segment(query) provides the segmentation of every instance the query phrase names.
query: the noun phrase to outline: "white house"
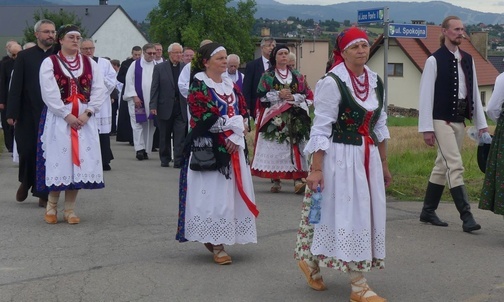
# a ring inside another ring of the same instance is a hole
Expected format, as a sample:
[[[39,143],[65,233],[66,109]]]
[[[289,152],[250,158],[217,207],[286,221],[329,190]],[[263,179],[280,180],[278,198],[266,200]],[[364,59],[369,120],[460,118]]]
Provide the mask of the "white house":
[[[131,53],[131,48],[136,45],[141,46],[148,43],[147,39],[144,35],[135,25],[131,19],[121,6],[117,5],[106,5],[106,1],[97,1],[101,5],[65,5],[43,6],[1,6],[0,11],[0,45],[4,45],[8,40],[13,39],[23,43],[23,30],[28,26],[34,26],[33,14],[47,10],[53,12],[63,11],[73,13],[79,18],[83,28],[86,30],[87,38],[91,38],[94,42],[96,48],[95,55],[103,57],[109,57],[112,59],[125,60]]]

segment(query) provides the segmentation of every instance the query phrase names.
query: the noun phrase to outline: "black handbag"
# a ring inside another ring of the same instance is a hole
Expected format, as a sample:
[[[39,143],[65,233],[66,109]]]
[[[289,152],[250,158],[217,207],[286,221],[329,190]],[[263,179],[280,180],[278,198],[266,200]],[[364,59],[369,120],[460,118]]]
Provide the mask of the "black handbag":
[[[217,170],[217,163],[214,152],[212,147],[199,147],[192,150],[192,154],[189,166],[191,170],[196,171],[213,171]]]

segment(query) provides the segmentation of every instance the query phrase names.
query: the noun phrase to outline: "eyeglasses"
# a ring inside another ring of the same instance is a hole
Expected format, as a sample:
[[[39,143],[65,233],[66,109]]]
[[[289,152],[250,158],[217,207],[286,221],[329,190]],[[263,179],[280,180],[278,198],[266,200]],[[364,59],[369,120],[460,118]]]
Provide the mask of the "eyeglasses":
[[[143,52],[146,54],[151,56],[156,55],[156,52]]]
[[[84,48],[81,48],[82,51],[90,51],[95,49],[95,47],[88,47]]]
[[[52,30],[45,30],[41,31],[37,31],[45,34],[54,34],[52,35],[56,34],[56,31]]]

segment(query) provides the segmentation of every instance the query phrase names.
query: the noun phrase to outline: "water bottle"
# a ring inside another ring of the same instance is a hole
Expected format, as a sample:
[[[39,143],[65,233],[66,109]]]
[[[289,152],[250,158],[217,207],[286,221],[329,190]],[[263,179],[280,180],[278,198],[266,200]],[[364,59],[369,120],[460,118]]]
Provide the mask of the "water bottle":
[[[318,186],[316,192],[312,192],[312,198],[310,207],[309,218],[309,223],[312,224],[317,224],[320,222],[321,212],[320,213],[322,197],[320,186]]]

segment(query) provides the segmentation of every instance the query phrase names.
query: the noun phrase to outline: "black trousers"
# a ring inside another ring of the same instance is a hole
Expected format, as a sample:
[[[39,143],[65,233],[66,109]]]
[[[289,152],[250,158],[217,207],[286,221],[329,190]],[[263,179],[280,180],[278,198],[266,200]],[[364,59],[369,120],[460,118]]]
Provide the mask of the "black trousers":
[[[7,123],[6,112],[5,108],[4,110],[0,111],[1,119],[1,123],[4,136],[4,139],[5,145],[8,151],[11,152],[13,151],[14,133],[14,128]]]
[[[177,114],[179,115],[173,116],[167,120],[158,119],[159,139],[159,153],[160,159],[162,163],[169,163],[173,159],[175,166],[180,166],[183,161],[183,156],[182,154],[184,142],[186,136],[187,130],[187,123],[183,119],[182,114]],[[172,134],[173,136],[173,155],[172,152]]]
[[[102,165],[110,164],[110,161],[114,158],[113,155],[110,145],[110,134],[108,133],[106,134],[99,134],[99,136],[101,151]]]

